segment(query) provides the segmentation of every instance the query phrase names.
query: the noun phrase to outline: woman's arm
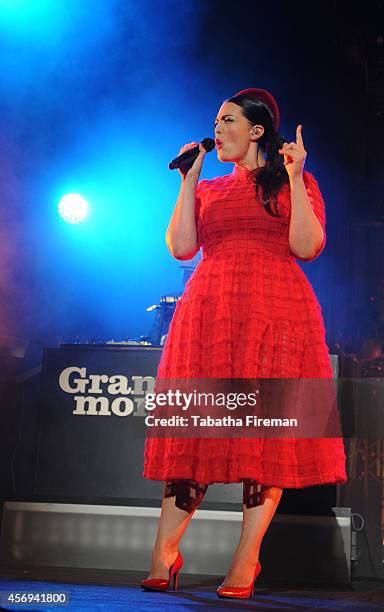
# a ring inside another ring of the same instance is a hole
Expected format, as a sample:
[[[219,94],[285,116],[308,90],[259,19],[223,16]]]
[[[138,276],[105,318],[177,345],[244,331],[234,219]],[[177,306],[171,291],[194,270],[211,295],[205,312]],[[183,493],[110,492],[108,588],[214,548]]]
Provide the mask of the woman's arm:
[[[285,143],[278,151],[284,155],[284,164],[289,175],[291,206],[291,214],[289,232],[289,243],[290,249],[295,256],[304,260],[314,259],[325,246],[325,234],[323,228],[325,224],[324,204],[316,182],[310,173],[306,173],[306,181],[309,187],[315,188],[317,195],[315,199],[316,214],[310,200],[304,180],[304,165],[307,153],[305,149],[302,134],[302,125],[298,124],[296,131],[296,142]],[[323,222],[323,226],[319,220],[318,215]]]
[[[178,198],[166,232],[166,242],[169,250],[173,257],[180,260],[187,260],[192,258],[196,254],[199,249],[195,216],[196,192],[198,182],[204,157],[206,152],[204,148],[201,144],[193,142],[181,148],[180,154],[198,145],[200,151],[198,156],[191,167],[186,174],[179,170],[182,176],[182,182]]]
[[[166,242],[169,250],[173,257],[180,260],[190,259],[196,254],[199,249],[195,216],[195,205],[196,189],[198,181],[198,176],[188,173],[182,181],[178,198],[166,232]]]
[[[320,248],[324,239],[324,233],[321,225],[313,209],[305,186],[303,176],[290,178],[291,215],[289,231],[289,246],[294,255],[302,259],[312,259]]]

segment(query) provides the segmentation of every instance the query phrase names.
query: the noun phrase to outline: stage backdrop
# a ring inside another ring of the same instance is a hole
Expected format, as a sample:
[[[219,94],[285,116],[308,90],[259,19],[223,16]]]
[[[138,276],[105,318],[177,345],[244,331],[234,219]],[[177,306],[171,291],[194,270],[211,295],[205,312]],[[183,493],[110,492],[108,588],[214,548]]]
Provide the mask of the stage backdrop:
[[[144,444],[146,431],[144,403],[145,393],[153,390],[162,348],[82,345],[69,345],[58,348],[47,348],[44,352],[37,448],[37,456],[33,491],[34,497],[50,501],[66,500],[93,503],[128,503],[144,505],[160,504],[163,483],[142,478]],[[321,514],[336,504],[336,487],[309,487],[301,491],[286,490],[279,511],[293,512]],[[241,508],[240,492],[233,486],[213,485],[206,497],[207,507],[217,504],[228,509],[235,503]],[[337,361],[331,357],[336,377],[337,373]]]
[[[152,482],[142,478],[144,442],[145,438],[144,403],[145,393],[153,390],[157,368],[162,348],[115,347],[84,345],[44,349],[38,447],[34,491],[36,495],[79,497],[99,502],[102,498],[152,498],[154,490]]]

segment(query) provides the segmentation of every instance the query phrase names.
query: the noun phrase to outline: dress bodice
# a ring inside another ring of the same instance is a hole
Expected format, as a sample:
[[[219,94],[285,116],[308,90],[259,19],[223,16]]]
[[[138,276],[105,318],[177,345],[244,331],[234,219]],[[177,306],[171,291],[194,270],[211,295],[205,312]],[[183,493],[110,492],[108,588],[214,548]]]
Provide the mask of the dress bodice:
[[[235,165],[231,174],[210,180],[203,180],[199,182],[196,194],[196,216],[199,242],[202,247],[204,257],[223,255],[229,251],[249,251],[256,250],[290,259],[297,257],[289,250],[289,229],[291,205],[289,183],[284,184],[278,193],[277,202],[279,217],[272,216],[265,209],[262,202],[256,195],[254,179],[259,170],[251,171]],[[304,180],[311,203],[324,231],[324,241],[316,256],[320,254],[325,244],[325,220],[324,203],[316,181],[310,173],[304,171]]]

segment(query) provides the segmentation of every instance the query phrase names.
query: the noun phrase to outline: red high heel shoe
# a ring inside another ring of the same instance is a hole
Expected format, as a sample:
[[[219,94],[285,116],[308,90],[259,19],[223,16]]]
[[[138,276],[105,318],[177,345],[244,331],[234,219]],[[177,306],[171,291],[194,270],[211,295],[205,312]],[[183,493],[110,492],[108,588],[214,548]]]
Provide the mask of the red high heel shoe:
[[[217,590],[217,594],[219,597],[238,598],[251,598],[253,595],[254,587],[254,583],[257,577],[261,570],[261,566],[258,561],[255,571],[253,579],[251,583],[248,587],[240,587],[226,586],[220,585]]]
[[[168,580],[160,578],[160,579],[153,578],[143,579],[141,583],[142,588],[149,590],[164,591],[168,590],[170,585],[170,581],[173,576],[173,590],[177,591],[179,571],[183,565],[183,560],[182,556],[179,551],[178,554],[174,562],[169,569],[169,576]]]

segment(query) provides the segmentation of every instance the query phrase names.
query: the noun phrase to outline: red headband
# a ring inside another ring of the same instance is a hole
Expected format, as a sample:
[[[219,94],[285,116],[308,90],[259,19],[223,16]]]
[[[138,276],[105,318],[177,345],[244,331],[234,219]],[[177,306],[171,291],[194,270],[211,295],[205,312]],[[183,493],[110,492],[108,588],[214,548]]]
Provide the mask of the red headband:
[[[265,104],[266,104],[272,113],[274,118],[274,127],[277,132],[280,124],[280,115],[278,106],[274,98],[271,93],[264,89],[254,88],[248,88],[250,89],[245,89],[238,92],[233,97],[245,94],[252,94],[258,99]]]

